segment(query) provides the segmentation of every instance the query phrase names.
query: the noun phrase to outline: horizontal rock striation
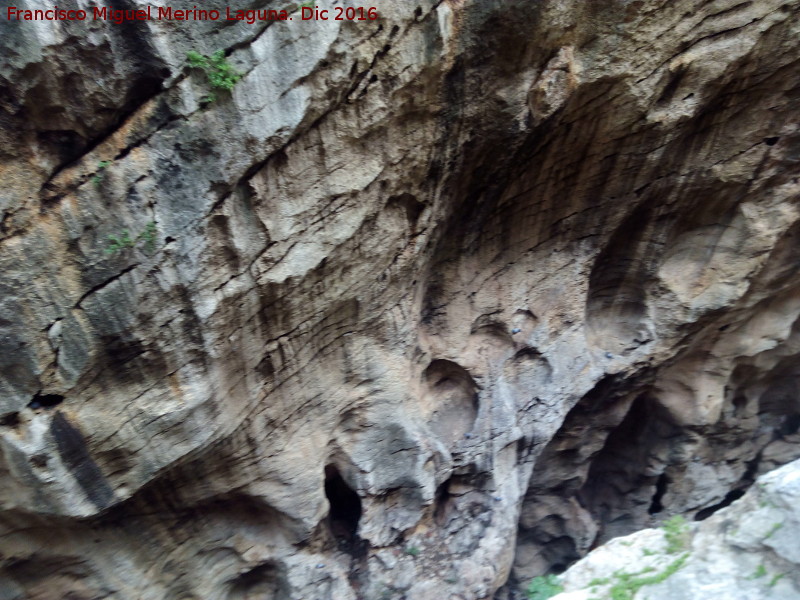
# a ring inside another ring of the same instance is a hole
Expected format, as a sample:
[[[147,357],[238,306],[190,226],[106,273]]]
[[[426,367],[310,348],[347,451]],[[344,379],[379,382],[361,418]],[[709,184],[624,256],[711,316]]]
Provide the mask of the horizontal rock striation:
[[[562,569],[601,542],[679,513],[702,519],[743,493],[758,474],[799,456],[800,287],[795,276],[800,246],[800,50],[797,0],[706,0],[581,2],[577,0],[421,0],[378,3],[380,19],[360,21],[142,21],[133,23],[0,21],[0,533],[0,599],[9,600],[473,599],[510,596],[533,575]],[[219,49],[241,78],[227,90],[212,90],[207,73],[186,64],[189,51],[210,57]],[[256,0],[248,8],[298,11],[296,3]],[[146,7],[141,0],[125,0],[118,8]]]

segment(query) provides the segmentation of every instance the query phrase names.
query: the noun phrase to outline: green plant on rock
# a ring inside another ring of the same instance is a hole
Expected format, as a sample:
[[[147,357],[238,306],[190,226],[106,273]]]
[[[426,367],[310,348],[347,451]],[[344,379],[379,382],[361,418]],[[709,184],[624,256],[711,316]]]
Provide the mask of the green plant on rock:
[[[228,63],[224,50],[218,50],[209,56],[193,51],[187,52],[187,59],[190,67],[203,70],[212,89],[209,93],[204,96],[202,100],[203,103],[210,103],[216,101],[217,97],[214,90],[219,90],[230,91],[241,78],[242,74],[235,70],[233,66]]]
[[[662,527],[667,544],[667,552],[671,554],[675,554],[687,549],[689,542],[689,527],[684,517],[680,515],[676,515],[665,521]]]
[[[685,553],[668,565],[663,572],[651,575],[647,574],[655,570],[652,566],[636,573],[623,573],[619,572],[615,573],[615,582],[609,590],[609,596],[610,600],[632,600],[638,591],[643,587],[647,585],[654,585],[664,581],[682,567],[685,562],[689,557],[689,553]]]
[[[153,221],[149,221],[143,230],[137,237],[137,241],[141,241],[143,246],[148,253],[155,251],[156,229],[156,223]]]
[[[122,230],[119,235],[108,235],[109,243],[105,250],[106,254],[114,254],[125,249],[135,247],[135,241],[130,236],[128,230]]]
[[[111,161],[100,161],[97,166],[97,170],[95,174],[91,179],[95,187],[99,187],[105,176],[104,170],[113,163]]]
[[[405,553],[408,555],[416,557],[420,554],[420,550],[418,547],[414,546],[409,546],[405,549]]]
[[[555,575],[550,574],[536,577],[531,581],[527,589],[528,600],[546,600],[562,592],[563,588]]]
[[[767,575],[766,567],[762,564],[760,564],[752,575],[749,576],[748,579],[756,579],[761,578]]]
[[[784,573],[779,573],[772,577],[768,585],[771,588],[775,586],[786,574]]]
[[[128,230],[124,229],[117,235],[108,235],[109,243],[105,249],[105,253],[111,255],[126,249],[133,248],[140,243],[148,253],[152,252],[155,248],[156,230],[156,222],[150,221],[138,235],[132,238]]]

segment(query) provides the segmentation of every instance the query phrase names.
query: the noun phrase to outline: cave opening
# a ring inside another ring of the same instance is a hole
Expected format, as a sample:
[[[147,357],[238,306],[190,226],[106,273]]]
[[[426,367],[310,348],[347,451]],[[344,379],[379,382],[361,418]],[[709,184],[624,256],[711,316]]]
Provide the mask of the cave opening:
[[[745,489],[736,489],[727,493],[723,500],[717,504],[700,510],[695,514],[694,519],[696,521],[701,521],[706,519],[718,511],[730,505],[735,501],[742,497],[745,493]]]
[[[800,431],[800,414],[793,414],[786,416],[778,429],[779,436],[784,437],[793,435]]]
[[[0,418],[0,426],[11,427],[17,427],[20,423],[20,417],[18,412],[12,412]]]
[[[670,482],[666,473],[662,473],[657,480],[655,493],[653,497],[652,502],[648,510],[649,515],[653,515],[661,512],[664,508],[662,501]]]
[[[734,407],[734,417],[742,417],[745,413],[747,406],[747,398],[740,395],[733,398],[732,402]]]
[[[680,440],[681,432],[659,401],[648,393],[642,393],[634,400],[622,421],[609,434],[603,446],[592,461],[585,481],[578,495],[579,501],[593,516],[600,525],[599,542],[604,543],[609,539],[646,527],[650,516],[658,513],[664,509],[664,499],[671,481],[663,472],[657,477],[652,472],[653,466],[668,461],[669,451]]]
[[[45,408],[53,408],[64,401],[64,396],[56,394],[45,394],[37,393],[28,405],[28,407],[32,409]]]
[[[450,485],[453,478],[450,478],[438,486],[435,494],[434,507],[434,519],[437,524],[441,526],[446,520],[448,513],[448,507],[450,496]]]
[[[331,532],[339,541],[352,542],[356,540],[358,527],[362,512],[362,506],[360,496],[347,484],[336,465],[327,465],[324,470],[325,476],[324,489],[330,508],[328,520]]]

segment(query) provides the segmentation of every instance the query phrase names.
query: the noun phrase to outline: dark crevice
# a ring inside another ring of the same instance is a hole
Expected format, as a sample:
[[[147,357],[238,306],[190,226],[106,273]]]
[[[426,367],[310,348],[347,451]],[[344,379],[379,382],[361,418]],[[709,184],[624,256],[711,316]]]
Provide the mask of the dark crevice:
[[[746,491],[743,489],[738,489],[728,492],[722,501],[717,504],[702,509],[695,514],[694,519],[696,521],[701,521],[709,517],[719,510],[728,506],[743,496]]]
[[[0,426],[7,427],[17,427],[20,423],[19,412],[12,412],[0,418]]]
[[[778,435],[782,437],[793,435],[799,431],[800,431],[800,414],[793,414],[785,417],[777,431]]]
[[[663,510],[663,502],[670,480],[664,473],[658,479],[648,473],[650,464],[655,460],[662,461],[666,459],[665,451],[679,441],[681,434],[680,428],[673,423],[668,412],[655,398],[645,393],[636,398],[622,421],[608,436],[603,447],[592,460],[586,480],[578,495],[579,500],[601,526],[599,543],[604,543],[610,538],[629,533],[646,525],[648,516],[643,507],[650,505],[647,511],[651,515]],[[655,493],[649,492],[655,488]]]
[[[663,497],[666,492],[668,485],[670,482],[666,473],[662,473],[658,479],[656,485],[656,490],[651,504],[647,512],[652,515],[661,512],[664,508],[662,503]]]
[[[40,392],[36,394],[28,405],[28,407],[32,409],[47,408],[52,408],[60,404],[65,400],[64,396],[56,394],[42,394]]]
[[[72,156],[66,157],[52,172],[42,187],[42,191],[48,190],[51,182],[62,172],[82,160],[121,128],[142,107],[164,91],[164,83],[170,75],[170,71],[166,63],[160,58],[150,42],[150,35],[144,23],[129,24],[140,35],[123,35],[116,29],[110,30],[118,33],[117,40],[130,56],[135,57],[138,68],[128,92],[121,105],[117,107],[110,107],[116,114],[107,125],[88,139],[78,135],[73,146],[80,149]],[[58,200],[60,195],[46,199],[51,201]],[[63,133],[76,134],[72,130]]]
[[[437,525],[441,526],[446,522],[447,518],[449,503],[450,497],[451,499],[450,488],[452,477],[439,485],[436,491],[434,503],[434,519]]]
[[[74,308],[79,309],[81,308],[81,304],[86,298],[100,290],[134,269],[139,266],[139,263],[135,263],[127,267],[115,275],[97,285],[94,286],[80,297],[80,299],[75,303]]]
[[[338,542],[341,548],[347,550],[353,550],[358,540],[357,531],[362,512],[361,500],[357,493],[351,488],[343,478],[338,468],[333,465],[327,465],[324,470],[325,475],[324,490],[330,506],[328,521],[331,532]]]

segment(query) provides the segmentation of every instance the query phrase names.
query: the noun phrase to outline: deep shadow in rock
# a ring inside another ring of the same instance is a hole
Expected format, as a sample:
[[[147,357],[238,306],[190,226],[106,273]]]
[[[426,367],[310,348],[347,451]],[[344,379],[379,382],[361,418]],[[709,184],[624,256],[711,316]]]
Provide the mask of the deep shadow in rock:
[[[716,512],[730,505],[735,501],[742,497],[745,493],[745,490],[741,489],[736,489],[728,493],[723,500],[723,501],[714,505],[703,509],[697,512],[694,517],[695,522],[704,520],[712,515]]]
[[[347,483],[336,466],[328,464],[325,468],[325,481],[324,485],[325,493],[329,503],[330,509],[328,517],[328,523],[331,532],[341,549],[355,555],[360,547],[358,534],[358,527],[362,514],[362,504],[359,496]]]
[[[647,392],[637,397],[621,424],[609,435],[603,448],[593,459],[586,481],[578,494],[579,501],[587,508],[601,526],[598,539],[604,541],[648,525],[650,513],[664,511],[669,477],[651,473],[655,465],[668,454],[675,441],[681,434],[681,429],[674,424],[667,411]]]

